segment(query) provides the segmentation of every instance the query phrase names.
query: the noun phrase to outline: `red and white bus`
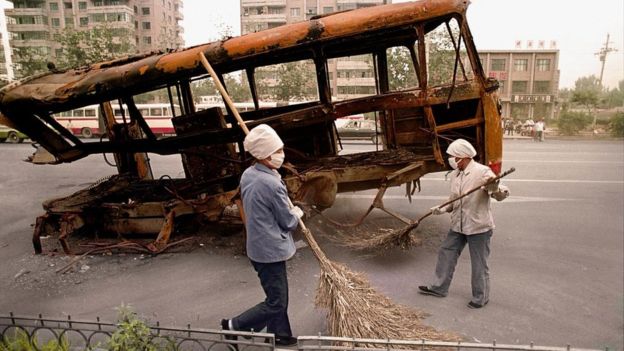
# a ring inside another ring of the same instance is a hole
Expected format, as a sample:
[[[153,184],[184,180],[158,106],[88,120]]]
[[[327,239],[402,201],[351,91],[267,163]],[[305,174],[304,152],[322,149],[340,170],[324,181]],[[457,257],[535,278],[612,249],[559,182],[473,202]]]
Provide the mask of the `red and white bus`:
[[[54,117],[62,126],[69,130],[75,135],[85,138],[89,138],[102,135],[104,128],[101,124],[100,111],[99,105],[90,105],[84,107],[55,114]],[[137,108],[155,135],[174,135],[175,133],[171,120],[174,115],[171,110],[171,105],[163,103],[153,103],[151,104],[136,104]],[[196,110],[199,111],[214,107],[218,107],[222,108],[224,115],[226,112],[223,103],[211,103],[207,104],[196,104]],[[251,111],[255,109],[253,103],[234,103],[239,112]],[[123,122],[122,112],[118,105],[112,105],[116,120],[119,124]],[[275,107],[276,103],[265,102],[260,104],[260,108]],[[181,116],[181,111],[178,105],[174,105],[175,111],[175,116]],[[127,107],[124,107],[124,114],[127,120],[129,120],[129,113]]]
[[[69,130],[74,134],[86,138],[90,138],[94,136],[100,136],[103,132],[103,126],[101,125],[100,110],[99,105],[90,105],[84,107],[55,114],[55,119],[64,127]],[[160,103],[152,104],[137,104],[136,106],[155,135],[171,135],[175,134],[171,119],[173,116],[170,104]],[[130,119],[127,107],[124,107],[124,115],[118,105],[112,105],[114,112],[115,118],[118,123],[123,123],[123,116],[125,115],[126,121]],[[174,105],[176,117],[182,114],[177,105]]]

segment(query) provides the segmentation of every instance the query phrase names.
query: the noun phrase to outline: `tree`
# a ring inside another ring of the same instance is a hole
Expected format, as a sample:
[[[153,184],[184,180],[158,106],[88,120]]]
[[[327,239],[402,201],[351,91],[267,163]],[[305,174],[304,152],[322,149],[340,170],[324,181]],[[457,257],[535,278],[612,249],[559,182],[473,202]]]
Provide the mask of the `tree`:
[[[624,106],[624,80],[620,80],[617,88],[611,89],[604,92],[600,100],[602,106],[606,108],[611,108]]]
[[[590,115],[580,112],[563,111],[561,114],[558,121],[558,127],[560,132],[565,135],[574,135],[585,128],[591,123],[592,119]]]
[[[602,88],[598,79],[594,75],[586,77],[582,77],[576,80],[574,90],[571,97],[571,102],[579,104],[585,107],[589,116],[593,116],[593,126],[595,129],[596,119],[596,115],[592,112],[598,104],[600,95],[602,91]]]
[[[410,88],[417,87],[418,83],[417,77],[409,50],[404,47],[393,47],[387,51],[389,87],[391,91],[393,91]]]
[[[46,72],[47,70],[48,56],[44,48],[31,46],[27,47],[15,47],[13,50],[13,64],[15,73],[18,78],[24,78],[39,73]]]
[[[56,34],[56,39],[61,44],[62,54],[57,62],[60,67],[79,67],[124,56],[135,52],[135,48],[130,40],[130,36],[128,30],[120,28],[111,28],[107,24],[103,24],[88,30],[79,31],[72,28],[67,28]]]
[[[624,112],[617,112],[610,120],[610,129],[612,136],[619,137],[624,137]]]
[[[282,64],[277,67],[277,76],[278,74],[277,84],[274,89],[274,96],[276,100],[286,102],[294,100],[304,100],[312,96],[312,90],[317,87],[313,84],[317,81],[314,76],[314,70],[310,69],[309,65],[304,62],[289,62],[291,63]]]

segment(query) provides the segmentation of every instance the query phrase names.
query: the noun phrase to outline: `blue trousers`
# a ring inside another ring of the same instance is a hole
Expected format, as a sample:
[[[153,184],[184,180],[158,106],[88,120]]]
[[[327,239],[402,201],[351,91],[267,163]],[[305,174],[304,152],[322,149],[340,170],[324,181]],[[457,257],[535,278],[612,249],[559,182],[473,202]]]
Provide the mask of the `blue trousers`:
[[[470,235],[466,235],[450,230],[439,251],[435,274],[435,283],[429,288],[445,296],[447,295],[453,276],[458,259],[467,242],[469,247],[471,262],[471,272],[472,302],[483,306],[489,299],[489,268],[487,262],[490,253],[490,249],[489,245],[492,234],[491,230],[483,233]]]
[[[286,266],[285,261],[270,263],[261,263],[250,261],[257,273],[266,296],[265,300],[232,319],[232,323],[235,330],[248,331],[261,331],[266,327],[268,333],[272,333],[279,337],[292,336],[292,333],[289,320],[287,313],[288,305],[288,286]]]

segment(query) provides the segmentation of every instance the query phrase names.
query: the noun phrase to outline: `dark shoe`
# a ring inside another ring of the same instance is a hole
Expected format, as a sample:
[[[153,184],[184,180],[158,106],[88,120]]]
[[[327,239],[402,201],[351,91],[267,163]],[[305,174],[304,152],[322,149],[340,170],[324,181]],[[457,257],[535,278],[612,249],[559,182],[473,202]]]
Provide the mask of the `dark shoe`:
[[[470,308],[474,309],[478,309],[484,307],[490,301],[486,301],[483,305],[475,303],[471,301],[470,301],[467,306]]]
[[[234,330],[229,328],[229,320],[227,319],[222,319],[221,322],[221,326],[222,330],[229,330],[227,331]],[[237,340],[237,336],[225,335],[225,339],[228,340]],[[234,345],[235,347],[236,349],[236,345]]]
[[[426,286],[419,286],[419,292],[422,294],[429,295],[437,297],[444,297],[446,296],[442,294],[433,290]]]
[[[296,337],[288,336],[277,336],[276,335],[275,340],[276,345],[283,346],[293,346],[297,344],[297,339]]]

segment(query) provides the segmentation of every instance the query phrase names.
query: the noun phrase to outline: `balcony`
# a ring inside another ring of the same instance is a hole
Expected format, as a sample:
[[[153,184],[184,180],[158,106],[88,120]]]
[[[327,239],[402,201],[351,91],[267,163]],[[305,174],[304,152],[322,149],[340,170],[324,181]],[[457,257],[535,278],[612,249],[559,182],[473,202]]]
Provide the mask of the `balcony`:
[[[134,9],[129,6],[125,5],[108,5],[110,6],[106,6],[88,7],[87,12],[90,16],[90,14],[103,13],[115,13],[122,12],[130,14],[132,16],[134,16]]]
[[[178,10],[179,11],[175,11],[174,15],[176,20],[184,20],[184,16],[182,12]]]
[[[42,16],[47,15],[47,10],[46,12],[44,8],[14,8],[10,9],[4,9],[6,17],[21,16]]]
[[[46,31],[50,30],[48,24],[7,24],[7,31],[10,32],[16,32],[37,31]]]
[[[287,6],[287,0],[242,0],[241,5],[243,7],[251,7],[255,6],[259,7],[270,6],[268,7],[275,6],[283,6],[283,7]]]
[[[383,4],[383,0],[337,0],[337,4],[339,5],[350,4],[362,4],[371,5],[371,4],[375,5],[379,5]]]
[[[338,78],[337,81],[337,86],[375,86],[375,78],[371,77],[367,78]]]
[[[283,14],[267,14],[251,15],[243,17],[245,21],[270,23],[283,23],[283,24],[287,23],[287,17],[285,13]]]

